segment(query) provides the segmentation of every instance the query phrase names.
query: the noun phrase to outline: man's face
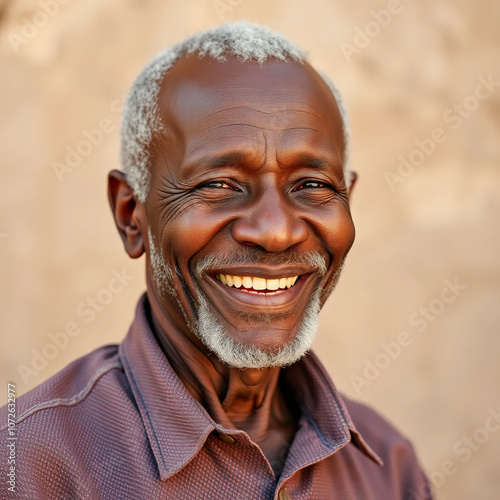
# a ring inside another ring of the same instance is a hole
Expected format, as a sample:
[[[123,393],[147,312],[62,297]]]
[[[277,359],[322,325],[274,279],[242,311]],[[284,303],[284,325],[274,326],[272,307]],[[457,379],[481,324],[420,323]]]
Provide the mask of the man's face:
[[[145,206],[151,236],[148,272],[162,306],[209,344],[211,334],[218,335],[215,343],[228,342],[252,353],[245,363],[249,364],[255,353],[275,353],[293,344],[296,337],[307,337],[301,344],[312,342],[311,327],[315,332],[318,312],[334,286],[344,259],[355,238],[342,167],[344,147],[341,118],[334,99],[325,83],[310,66],[273,60],[260,65],[229,58],[223,63],[193,55],[180,58],[164,79],[158,101],[160,116],[165,128],[151,146],[151,186]],[[275,357],[273,365],[285,362]]]

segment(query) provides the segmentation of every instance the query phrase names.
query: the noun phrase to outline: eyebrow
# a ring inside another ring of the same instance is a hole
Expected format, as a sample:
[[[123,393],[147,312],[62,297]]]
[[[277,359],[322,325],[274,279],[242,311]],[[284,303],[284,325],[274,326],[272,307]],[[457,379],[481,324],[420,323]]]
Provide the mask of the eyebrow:
[[[201,167],[208,169],[215,169],[223,167],[234,166],[240,165],[248,162],[249,158],[249,153],[245,153],[240,151],[236,151],[220,155],[206,155],[182,166],[182,170],[184,174],[188,175]]]
[[[295,167],[299,167],[299,166],[312,168],[320,170],[334,169],[338,168],[342,169],[342,164],[339,158],[333,157],[320,156],[307,153],[300,153],[294,157],[293,161],[290,162],[290,166]]]

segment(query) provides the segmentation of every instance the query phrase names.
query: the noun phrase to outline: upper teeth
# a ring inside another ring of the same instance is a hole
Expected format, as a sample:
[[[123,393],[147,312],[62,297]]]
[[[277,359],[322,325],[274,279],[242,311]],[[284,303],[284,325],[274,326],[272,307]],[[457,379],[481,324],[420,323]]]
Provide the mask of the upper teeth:
[[[228,286],[233,286],[237,288],[243,287],[248,289],[252,288],[255,290],[275,290],[289,288],[294,285],[298,278],[298,276],[291,277],[267,279],[259,277],[249,277],[247,276],[243,277],[225,274],[217,274],[216,278],[224,284]]]

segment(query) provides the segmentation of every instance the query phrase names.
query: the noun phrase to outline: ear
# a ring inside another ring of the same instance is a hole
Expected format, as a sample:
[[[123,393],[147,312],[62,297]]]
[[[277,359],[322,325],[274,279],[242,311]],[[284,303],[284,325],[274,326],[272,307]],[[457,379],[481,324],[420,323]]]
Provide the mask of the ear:
[[[351,176],[351,180],[349,185],[348,192],[349,201],[351,201],[352,192],[357,180],[358,176],[358,175],[356,172],[352,171],[348,174]]]
[[[108,198],[118,231],[123,241],[126,252],[132,258],[139,258],[144,252],[143,233],[139,226],[147,227],[142,222],[144,211],[144,205],[138,201],[134,195],[132,188],[127,183],[124,173],[117,170],[112,170],[108,176]]]

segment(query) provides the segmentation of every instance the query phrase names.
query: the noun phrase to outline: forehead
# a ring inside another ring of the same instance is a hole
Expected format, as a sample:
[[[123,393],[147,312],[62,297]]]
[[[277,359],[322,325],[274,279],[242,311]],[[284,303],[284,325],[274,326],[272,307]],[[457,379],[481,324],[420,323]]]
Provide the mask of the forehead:
[[[310,65],[271,59],[262,64],[251,62],[241,62],[234,57],[228,57],[223,63],[207,57],[201,58],[194,54],[179,59],[167,74],[162,82],[158,99],[160,117],[169,136],[182,146],[184,159],[193,159],[200,154],[215,154],[219,151],[236,149],[262,152],[271,142],[278,156],[303,148],[313,149],[319,155],[337,156],[340,164],[343,156],[344,141],[341,117],[333,95],[324,81]]]

